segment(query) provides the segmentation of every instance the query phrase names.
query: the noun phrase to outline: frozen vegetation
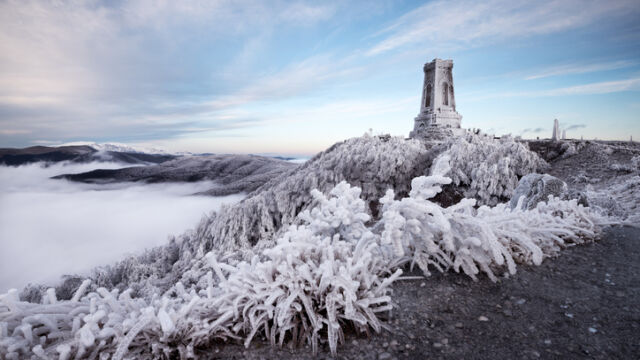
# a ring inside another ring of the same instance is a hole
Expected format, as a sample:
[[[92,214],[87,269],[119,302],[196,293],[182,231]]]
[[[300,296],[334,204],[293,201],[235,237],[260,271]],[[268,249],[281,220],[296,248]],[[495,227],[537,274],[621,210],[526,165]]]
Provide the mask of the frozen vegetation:
[[[455,138],[448,141],[449,148],[441,157],[448,157],[451,169],[449,175],[452,179],[454,185],[464,187],[463,196],[469,198],[476,198],[480,204],[493,204],[510,199],[514,190],[518,184],[519,179],[525,175],[546,169],[547,163],[536,154],[530,151],[525,144],[518,142],[507,136],[497,140],[468,133],[465,137]]]
[[[310,345],[314,353],[324,343],[334,355],[347,327],[362,332],[381,331],[393,306],[391,286],[407,267],[417,266],[427,277],[433,271],[457,271],[476,279],[483,274],[493,280],[516,273],[516,263],[539,264],[546,258],[557,255],[564,247],[596,239],[600,223],[611,221],[570,196],[531,200],[532,191],[523,191],[513,207],[502,201],[511,199],[520,177],[545,167],[546,163],[520,143],[508,138],[497,140],[474,136],[436,144],[385,136],[366,136],[339,143],[297,168],[284,172],[253,191],[241,202],[204,217],[197,228],[171,240],[169,244],[126,259],[109,267],[96,269],[89,279],[70,277],[56,289],[35,287],[0,295],[0,357],[12,359],[26,357],[97,358],[141,356],[190,358],[217,341],[236,339],[248,344],[256,338],[278,346],[287,343]],[[618,190],[633,198],[637,193],[637,175]],[[463,197],[456,201],[447,192]]]
[[[16,290],[0,296],[0,355],[10,359],[31,354],[40,357],[56,356],[61,358],[94,357],[121,359],[125,356],[190,357],[216,340],[241,339],[247,345],[256,337],[268,340],[274,345],[286,342],[307,343],[316,352],[320,343],[327,343],[334,356],[346,325],[361,331],[380,331],[385,317],[393,307],[389,286],[401,275],[404,263],[416,263],[427,275],[434,270],[463,272],[474,278],[482,272],[494,279],[503,273],[514,274],[518,263],[538,264],[546,257],[555,255],[563,247],[593,239],[597,233],[597,216],[573,200],[567,201],[551,198],[530,210],[512,210],[506,205],[474,207],[476,200],[467,199],[445,208],[431,200],[453,179],[443,175],[449,173],[449,159],[445,156],[433,165],[433,175],[414,177],[406,195],[397,199],[393,190],[388,190],[380,202],[382,206],[377,220],[371,217],[361,189],[341,180],[326,193],[311,190],[312,205],[297,215],[293,225],[279,233],[273,245],[254,250],[240,247],[230,252],[219,249],[197,256],[207,267],[203,269],[194,261],[194,270],[200,273],[199,281],[186,285],[178,280],[162,295],[133,298],[131,290],[98,288],[90,292],[90,280],[84,280],[70,300],[59,300],[54,289],[47,290],[39,304],[21,301]]]
[[[312,190],[316,189],[325,194],[342,181],[361,188],[367,211],[374,218],[380,218],[380,200],[388,189],[394,189],[397,198],[405,197],[409,194],[412,178],[429,174],[433,159],[441,154],[448,159],[449,167],[455,169],[458,183],[445,186],[445,193],[459,194],[465,191],[479,195],[478,199],[483,203],[507,196],[507,192],[517,184],[517,174],[524,174],[535,169],[535,165],[543,166],[544,162],[522,145],[509,138],[498,141],[482,136],[473,136],[440,144],[423,143],[417,140],[385,136],[365,136],[338,143],[295,169],[277,176],[250,194],[239,204],[225,207],[203,218],[200,224],[195,230],[175,239],[166,247],[150,250],[142,257],[130,257],[110,267],[98,269],[93,277],[98,286],[125,288],[133,288],[136,294],[151,294],[164,291],[178,280],[188,284],[198,281],[200,273],[192,269],[205,266],[200,255],[212,250],[223,251],[271,247],[277,234],[295,222],[298,214],[313,205]],[[468,163],[476,163],[485,173],[475,171]],[[445,196],[447,204],[456,202],[460,198]],[[513,157],[514,161],[500,161],[500,156]],[[496,168],[500,162],[500,172],[492,175],[489,171]],[[482,175],[494,177],[491,181],[481,180]],[[489,188],[478,191],[482,185]],[[478,156],[481,150],[486,157]]]

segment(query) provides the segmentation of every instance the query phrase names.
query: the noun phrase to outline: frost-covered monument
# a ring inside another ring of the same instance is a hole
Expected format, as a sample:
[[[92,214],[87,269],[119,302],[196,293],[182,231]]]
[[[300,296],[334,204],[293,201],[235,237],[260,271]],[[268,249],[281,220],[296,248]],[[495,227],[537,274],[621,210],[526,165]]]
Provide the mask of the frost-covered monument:
[[[456,111],[453,80],[452,72],[453,64],[452,60],[442,60],[437,58],[432,61],[424,65],[424,79],[420,112],[415,119],[414,128],[410,133],[410,138],[425,138],[440,139],[445,137],[462,133],[461,124],[461,120],[462,116]]]

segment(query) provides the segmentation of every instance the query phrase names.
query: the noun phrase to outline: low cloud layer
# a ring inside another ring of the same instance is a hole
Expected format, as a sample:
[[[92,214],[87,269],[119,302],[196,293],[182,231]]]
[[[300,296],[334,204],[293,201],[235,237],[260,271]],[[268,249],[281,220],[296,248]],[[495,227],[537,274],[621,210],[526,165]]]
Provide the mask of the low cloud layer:
[[[17,167],[0,167],[0,258],[0,294],[11,288],[19,288],[29,283],[49,283],[57,281],[62,274],[83,274],[95,266],[109,264],[122,258],[125,254],[140,252],[146,248],[166,243],[170,234],[177,235],[195,226],[202,216],[220,207],[221,203],[233,203],[242,199],[243,194],[217,198],[189,195],[210,188],[211,183],[207,182],[184,184],[125,184],[104,186],[72,183],[64,180],[53,180],[48,177],[64,173],[82,172],[98,168],[118,168],[118,164],[95,163],[78,165],[55,165],[47,167],[32,165]]]

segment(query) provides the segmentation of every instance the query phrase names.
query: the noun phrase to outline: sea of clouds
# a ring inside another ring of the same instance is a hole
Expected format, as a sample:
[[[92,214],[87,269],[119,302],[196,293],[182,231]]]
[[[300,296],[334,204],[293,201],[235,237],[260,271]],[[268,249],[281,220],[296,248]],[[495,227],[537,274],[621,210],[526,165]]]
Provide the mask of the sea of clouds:
[[[235,203],[244,198],[243,194],[220,197],[193,196],[197,192],[212,188],[212,182],[152,184],[131,183],[104,185],[83,184],[49,178],[58,174],[84,172],[99,168],[120,168],[123,164],[111,163],[95,163],[81,164],[59,163],[44,167],[41,163],[15,167],[0,166],[0,294],[11,288],[20,288],[29,283],[55,283],[61,275],[86,273],[95,266],[108,264],[117,261],[127,254],[140,252],[146,248],[166,243],[170,234],[177,235],[195,226],[203,215],[217,209],[224,203]]]

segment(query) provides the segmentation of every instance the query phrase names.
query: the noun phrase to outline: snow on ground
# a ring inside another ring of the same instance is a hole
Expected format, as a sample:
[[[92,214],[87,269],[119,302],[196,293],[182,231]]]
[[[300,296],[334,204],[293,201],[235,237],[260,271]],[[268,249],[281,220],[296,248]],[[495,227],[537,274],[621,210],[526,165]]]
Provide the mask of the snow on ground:
[[[118,168],[123,164],[109,163],[90,163],[86,164],[56,164],[46,167],[36,164],[17,167],[0,167],[0,275],[0,294],[11,288],[24,286],[29,282],[56,282],[61,275],[86,272],[97,265],[111,263],[121,258],[126,254],[166,243],[168,235],[181,233],[197,224],[202,215],[219,208],[222,203],[236,203],[245,195],[234,195],[216,198],[190,195],[211,188],[211,182],[168,184],[121,184],[105,186],[73,183],[63,180],[53,180],[48,178],[58,174],[88,171],[98,168]]]

